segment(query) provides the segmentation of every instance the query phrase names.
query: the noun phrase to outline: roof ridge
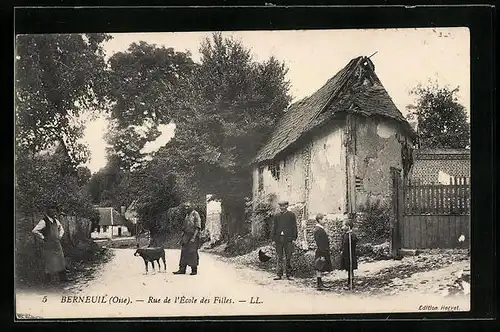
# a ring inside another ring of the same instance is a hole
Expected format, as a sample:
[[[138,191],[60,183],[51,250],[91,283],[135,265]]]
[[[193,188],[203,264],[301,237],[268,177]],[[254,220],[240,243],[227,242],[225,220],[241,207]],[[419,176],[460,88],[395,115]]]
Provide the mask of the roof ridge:
[[[367,56],[359,56],[352,59],[322,86],[312,94],[290,105],[279,120],[267,141],[258,151],[252,163],[257,163],[274,158],[303,137],[309,132],[318,126],[324,124],[332,118],[324,111],[333,108],[332,115],[338,112],[347,111],[344,107],[347,103],[355,105],[369,115],[378,115],[401,122],[407,122],[401,112],[397,107],[373,69],[376,67]],[[357,91],[349,91],[348,86],[359,84],[361,88]],[[373,84],[367,85],[359,80],[367,77]]]

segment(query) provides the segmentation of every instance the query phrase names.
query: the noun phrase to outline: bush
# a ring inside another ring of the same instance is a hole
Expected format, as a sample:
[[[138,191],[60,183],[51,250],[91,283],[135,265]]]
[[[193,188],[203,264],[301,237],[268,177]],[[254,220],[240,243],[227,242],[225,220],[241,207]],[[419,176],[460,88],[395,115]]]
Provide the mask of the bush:
[[[250,200],[246,201],[246,206],[245,213],[248,219],[248,221],[252,226],[252,233],[255,238],[262,239],[269,239],[271,230],[270,227],[271,219],[276,211],[276,207],[274,203],[276,200],[276,194],[269,194],[262,198],[258,198],[256,201]]]
[[[225,255],[230,256],[237,256],[244,255],[251,252],[260,247],[269,243],[269,241],[264,239],[260,239],[253,237],[250,234],[245,236],[239,236],[235,238],[232,242],[227,244],[226,248],[224,250]]]
[[[360,243],[382,244],[391,238],[391,210],[389,206],[379,200],[372,201],[368,200],[366,202],[358,207],[357,227],[359,231],[359,235]]]

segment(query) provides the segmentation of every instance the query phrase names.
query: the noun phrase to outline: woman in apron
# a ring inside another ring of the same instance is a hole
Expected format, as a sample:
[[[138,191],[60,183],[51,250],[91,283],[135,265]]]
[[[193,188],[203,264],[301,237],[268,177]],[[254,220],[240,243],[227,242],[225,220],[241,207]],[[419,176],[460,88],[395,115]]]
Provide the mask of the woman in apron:
[[[43,241],[42,248],[42,255],[45,269],[45,278],[48,283],[54,275],[58,275],[60,281],[67,281],[66,272],[66,263],[60,240],[64,234],[64,230],[60,222],[55,217],[56,214],[54,206],[47,209],[44,217],[35,227],[32,232]]]

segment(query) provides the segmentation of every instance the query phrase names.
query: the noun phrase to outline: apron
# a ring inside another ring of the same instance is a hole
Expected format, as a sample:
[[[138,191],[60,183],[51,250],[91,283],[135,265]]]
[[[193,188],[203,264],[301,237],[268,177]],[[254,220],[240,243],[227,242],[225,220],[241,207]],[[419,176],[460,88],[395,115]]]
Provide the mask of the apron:
[[[59,238],[59,232],[56,221],[51,222],[46,218],[44,218],[45,222],[45,227],[43,231],[45,239],[42,248],[42,254],[45,266],[45,273],[50,274],[54,274],[65,270],[66,264],[61,244]]]
[[[185,217],[183,228],[182,247],[181,249],[180,266],[188,266],[194,267],[198,266],[199,262],[198,246],[199,244],[199,233],[195,239],[193,243],[190,240],[194,234],[195,230],[195,226],[192,222],[190,214]]]

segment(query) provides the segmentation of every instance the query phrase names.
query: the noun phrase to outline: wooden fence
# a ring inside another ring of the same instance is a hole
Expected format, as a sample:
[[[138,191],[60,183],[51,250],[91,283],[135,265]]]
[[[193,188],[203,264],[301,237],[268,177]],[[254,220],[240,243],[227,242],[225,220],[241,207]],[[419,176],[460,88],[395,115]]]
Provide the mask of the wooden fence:
[[[449,184],[441,184],[423,185],[410,182],[404,184],[403,197],[404,208],[400,217],[400,225],[401,247],[406,248],[465,248],[469,246],[470,234],[470,180],[452,178]],[[463,234],[465,241],[458,241]]]
[[[405,186],[405,214],[410,215],[432,214],[435,215],[468,215],[470,210],[470,185],[464,181],[461,183],[455,183],[448,185],[439,184],[425,185],[414,185],[410,183]]]

